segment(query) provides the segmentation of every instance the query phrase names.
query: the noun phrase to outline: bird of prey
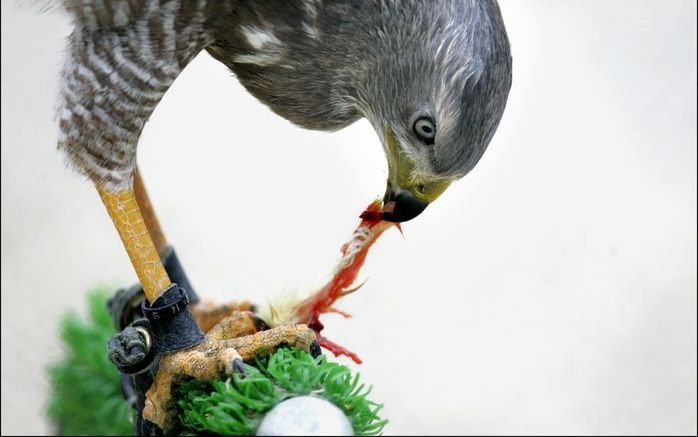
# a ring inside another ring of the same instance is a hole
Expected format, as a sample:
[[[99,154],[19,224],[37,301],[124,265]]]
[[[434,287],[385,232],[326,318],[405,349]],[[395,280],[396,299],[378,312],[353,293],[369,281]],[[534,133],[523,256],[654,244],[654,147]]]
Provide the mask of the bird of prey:
[[[222,332],[254,333],[254,326],[230,325],[208,336],[182,328],[191,318],[185,294],[174,285],[161,261],[166,245],[136,167],[136,153],[140,133],[157,104],[186,65],[203,50],[228,67],[250,93],[280,116],[305,129],[338,130],[364,117],[374,126],[390,166],[381,218],[397,223],[415,218],[451,184],[472,170],[485,151],[503,115],[512,80],[511,52],[497,0],[57,0],[73,21],[61,80],[58,148],[66,153],[69,164],[94,183],[122,240],[147,298],[144,307],[154,325],[172,311],[166,333],[153,326],[155,342],[162,342],[161,372],[168,367],[168,357],[186,354],[190,364],[171,367],[195,377],[205,377],[223,363],[227,371],[240,353],[220,341]],[[311,347],[310,334],[301,326],[274,333],[259,332],[254,339],[268,345],[283,343]],[[163,410],[169,390],[152,394],[144,415],[160,427],[167,417]]]

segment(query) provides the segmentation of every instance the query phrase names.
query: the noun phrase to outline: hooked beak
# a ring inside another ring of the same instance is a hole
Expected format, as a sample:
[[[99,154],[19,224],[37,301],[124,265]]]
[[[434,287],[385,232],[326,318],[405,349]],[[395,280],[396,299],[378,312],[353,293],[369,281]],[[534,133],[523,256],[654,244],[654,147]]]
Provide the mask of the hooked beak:
[[[381,211],[383,220],[394,222],[403,222],[411,220],[423,212],[430,203],[440,196],[451,183],[451,179],[429,178],[430,179],[415,177],[415,161],[400,150],[396,143],[391,129],[387,128],[386,133],[389,174],[386,191],[383,201],[383,206]]]
[[[383,206],[381,210],[383,220],[400,223],[408,221],[416,217],[425,210],[429,203],[419,199],[407,190],[399,188],[394,190],[389,183],[383,201]]]

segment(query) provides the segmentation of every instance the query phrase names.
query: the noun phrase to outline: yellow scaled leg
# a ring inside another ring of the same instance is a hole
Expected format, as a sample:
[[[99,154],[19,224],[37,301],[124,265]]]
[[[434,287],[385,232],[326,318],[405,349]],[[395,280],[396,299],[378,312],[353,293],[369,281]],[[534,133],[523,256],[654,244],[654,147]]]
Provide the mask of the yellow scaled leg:
[[[154,210],[138,168],[136,168],[133,181],[133,187],[137,203],[143,217],[147,229],[150,235],[156,250],[160,256],[163,256],[167,245],[167,241]]]
[[[152,304],[171,283],[162,263],[158,252],[154,244],[142,215],[133,188],[127,188],[116,192],[97,185],[97,190],[111,218],[122,241],[148,300]]]

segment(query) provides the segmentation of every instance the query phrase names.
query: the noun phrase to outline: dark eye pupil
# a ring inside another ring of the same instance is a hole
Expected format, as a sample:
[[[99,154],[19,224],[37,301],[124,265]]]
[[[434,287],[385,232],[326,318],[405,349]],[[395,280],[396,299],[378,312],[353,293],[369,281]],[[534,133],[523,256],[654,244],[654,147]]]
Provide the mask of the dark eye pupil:
[[[428,145],[433,144],[436,130],[436,127],[431,119],[426,117],[422,117],[417,120],[413,126],[414,132],[420,139]]]

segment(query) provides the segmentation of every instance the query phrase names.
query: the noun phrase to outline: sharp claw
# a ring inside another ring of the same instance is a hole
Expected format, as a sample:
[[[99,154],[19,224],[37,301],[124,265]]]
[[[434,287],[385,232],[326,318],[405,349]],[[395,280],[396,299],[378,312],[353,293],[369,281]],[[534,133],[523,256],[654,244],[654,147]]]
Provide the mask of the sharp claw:
[[[241,376],[245,375],[245,366],[243,360],[240,358],[235,358],[232,365],[234,372],[238,373]]]
[[[255,326],[258,332],[267,330],[269,327],[265,321],[259,317],[255,315],[254,320]]]
[[[320,346],[317,340],[316,340],[311,343],[311,344],[309,348],[309,353],[314,357],[312,358],[316,358],[322,355],[322,351]]]

